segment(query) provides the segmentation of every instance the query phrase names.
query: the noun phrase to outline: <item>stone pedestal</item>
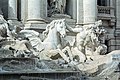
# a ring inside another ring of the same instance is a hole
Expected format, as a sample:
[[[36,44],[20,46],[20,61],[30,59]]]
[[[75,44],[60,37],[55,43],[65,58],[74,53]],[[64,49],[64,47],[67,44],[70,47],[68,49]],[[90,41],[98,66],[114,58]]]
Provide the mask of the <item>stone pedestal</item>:
[[[97,11],[97,1],[95,0],[87,1],[89,0],[77,0],[77,24],[79,25],[83,25],[91,23],[93,23],[97,20],[96,19],[97,13],[96,15]]]
[[[17,20],[17,0],[8,0],[8,19],[11,20]]]
[[[25,26],[25,28],[34,28],[35,27],[35,28],[39,28],[39,26],[42,26],[43,24],[45,24],[45,20],[42,18],[47,17],[45,15],[47,13],[46,11],[47,11],[47,5],[45,6],[45,4],[48,4],[46,3],[46,0],[30,0],[27,2],[28,4],[27,5],[28,5],[27,10],[29,12],[27,13],[28,15],[27,15],[27,22]],[[45,10],[44,8],[46,8]],[[44,7],[43,7],[44,4]],[[43,15],[44,14],[44,15]],[[41,25],[42,24],[42,25]],[[44,27],[44,26],[43,27]]]

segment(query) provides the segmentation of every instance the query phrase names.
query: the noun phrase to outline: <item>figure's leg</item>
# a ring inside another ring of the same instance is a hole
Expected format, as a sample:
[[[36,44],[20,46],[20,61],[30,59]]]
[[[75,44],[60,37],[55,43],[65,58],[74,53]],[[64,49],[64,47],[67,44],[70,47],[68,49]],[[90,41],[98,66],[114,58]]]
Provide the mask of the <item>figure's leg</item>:
[[[48,51],[49,55],[47,56],[51,57],[54,56],[58,54],[67,62],[70,62],[69,57],[68,58],[66,54],[65,56],[65,52],[64,54],[63,51],[59,49],[55,49],[57,50],[52,50]]]

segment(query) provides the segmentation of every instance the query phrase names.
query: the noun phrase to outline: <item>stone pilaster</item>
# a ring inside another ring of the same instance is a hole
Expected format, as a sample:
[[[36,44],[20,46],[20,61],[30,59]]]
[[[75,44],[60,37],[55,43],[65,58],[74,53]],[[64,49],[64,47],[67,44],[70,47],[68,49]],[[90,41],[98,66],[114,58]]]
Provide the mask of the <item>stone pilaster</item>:
[[[21,0],[21,20],[24,24],[27,20],[27,0]]]
[[[8,19],[11,20],[17,20],[17,0],[8,0]]]
[[[77,0],[72,0],[73,2],[73,19],[77,19]]]
[[[77,0],[77,25],[82,25],[83,22],[84,24],[83,17],[84,19],[83,8],[83,0]]]
[[[115,5],[114,4],[116,0],[110,0],[110,5],[111,9],[110,9],[111,21],[111,26],[115,26]]]
[[[119,28],[120,28],[120,0],[116,0],[116,4],[115,2],[116,6],[116,27]]]
[[[85,0],[77,0],[77,25],[82,25],[86,24],[93,23],[96,21],[97,16],[96,12],[97,14],[97,0],[89,0],[91,1]]]

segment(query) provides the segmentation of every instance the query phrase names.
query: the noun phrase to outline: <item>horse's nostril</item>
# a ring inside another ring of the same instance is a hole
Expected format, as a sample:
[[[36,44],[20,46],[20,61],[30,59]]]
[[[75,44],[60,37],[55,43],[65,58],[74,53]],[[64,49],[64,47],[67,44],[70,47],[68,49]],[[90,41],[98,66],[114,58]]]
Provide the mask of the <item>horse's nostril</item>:
[[[65,37],[65,35],[62,36]]]
[[[64,38],[64,35],[61,35],[61,38]]]

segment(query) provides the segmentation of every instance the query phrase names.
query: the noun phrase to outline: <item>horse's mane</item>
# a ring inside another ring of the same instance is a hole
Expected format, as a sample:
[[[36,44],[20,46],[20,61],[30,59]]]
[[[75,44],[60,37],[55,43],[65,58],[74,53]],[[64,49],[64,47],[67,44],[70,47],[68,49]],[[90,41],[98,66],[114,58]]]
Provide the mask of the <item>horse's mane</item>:
[[[54,28],[55,24],[55,20],[53,20],[49,25],[48,23],[44,32],[43,30],[43,37],[45,38],[48,34],[50,29]]]

